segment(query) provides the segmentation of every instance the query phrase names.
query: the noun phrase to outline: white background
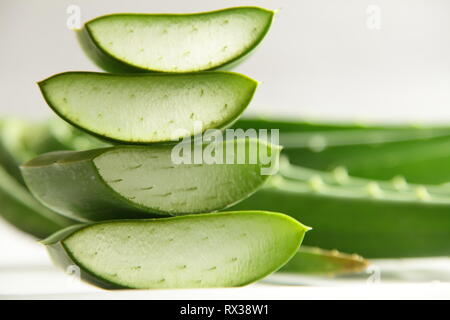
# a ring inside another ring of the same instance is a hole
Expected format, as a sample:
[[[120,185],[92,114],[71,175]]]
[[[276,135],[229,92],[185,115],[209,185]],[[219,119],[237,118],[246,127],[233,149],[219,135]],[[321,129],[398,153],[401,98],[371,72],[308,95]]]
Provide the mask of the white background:
[[[256,5],[280,10],[270,32],[253,56],[236,70],[263,82],[248,112],[263,112],[273,114],[286,114],[324,119],[411,121],[437,121],[450,122],[450,0],[263,0],[255,1],[213,0],[160,0],[0,0],[0,113],[40,117],[50,113],[41,96],[35,83],[55,73],[72,70],[98,70],[85,56],[78,44],[73,31],[66,28],[67,8],[72,3],[80,6],[83,22],[103,14],[118,12],[196,12],[241,5]],[[377,30],[367,28],[367,7],[375,4],[381,9],[381,29]]]
[[[98,71],[80,49],[73,31],[66,28],[67,7],[72,4],[80,6],[83,22],[100,15],[116,12],[196,12],[241,5],[256,5],[280,10],[269,34],[254,54],[235,70],[263,82],[249,108],[248,113],[261,113],[327,120],[410,122],[450,122],[450,0],[311,0],[245,1],[223,0],[167,0],[161,1],[141,0],[0,0],[0,115],[16,115],[32,118],[44,118],[52,114],[40,95],[36,82],[56,73],[72,70],[85,70]],[[68,289],[53,272],[43,249],[30,239],[1,224],[0,229],[0,294],[27,294],[71,292],[98,292],[90,287],[81,287],[76,290]],[[305,298],[309,297],[336,298],[354,297],[359,298],[450,297],[448,285],[439,285],[429,282],[423,287],[415,290],[408,286],[382,287],[365,286],[356,289],[308,288],[264,286],[256,288],[189,292],[139,293],[135,297],[163,298],[172,297],[192,297]],[[374,30],[367,27],[369,5],[379,6],[381,15],[380,29]],[[34,272],[28,272],[28,266],[35,266]],[[437,280],[432,276],[422,281]]]

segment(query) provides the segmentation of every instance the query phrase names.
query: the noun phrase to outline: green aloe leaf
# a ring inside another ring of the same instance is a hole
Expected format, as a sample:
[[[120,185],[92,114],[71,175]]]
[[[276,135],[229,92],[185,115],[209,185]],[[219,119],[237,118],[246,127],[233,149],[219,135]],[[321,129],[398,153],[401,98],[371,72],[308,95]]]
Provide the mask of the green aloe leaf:
[[[194,14],[113,14],[100,17],[88,22],[82,30],[78,33],[81,45],[90,58],[106,71],[113,72],[144,72],[148,71],[185,73],[229,67],[248,55],[262,40],[268,31],[272,22],[274,12],[265,9],[254,7],[238,7],[209,12]]]
[[[431,256],[446,256],[450,254],[450,245],[448,240],[450,236],[450,188],[446,186],[430,186],[409,184],[399,176],[391,181],[378,181],[349,177],[343,168],[327,173],[299,167],[282,168],[280,175],[273,177],[264,187],[251,197],[232,207],[233,210],[266,210],[283,212],[314,227],[305,244],[326,249],[338,248],[346,252],[356,252],[368,258],[426,257]]]
[[[269,177],[261,170],[269,166],[277,166],[280,148],[276,146],[271,146],[257,140],[226,140],[228,141],[199,145],[179,145],[175,147],[169,145],[141,146],[119,146],[79,152],[55,152],[42,155],[28,162],[21,167],[26,184],[34,195],[48,207],[65,215],[91,221],[121,218],[149,217],[149,213],[164,215],[176,215],[207,212],[225,208],[247,197],[258,189]],[[184,159],[184,164],[174,158],[183,152],[189,153],[190,159]],[[194,162],[199,150],[203,157],[202,161]],[[216,153],[218,158],[207,159],[206,155]],[[239,159],[242,149],[246,158]],[[233,149],[234,158],[227,158]],[[253,159],[250,155],[260,155]],[[271,158],[263,158],[264,154]]]
[[[368,266],[368,261],[356,254],[347,254],[334,250],[325,250],[313,247],[302,246],[293,258],[277,272],[307,275],[319,275],[334,276],[343,274],[358,273],[363,272]]]
[[[38,122],[7,117],[0,120],[0,200],[1,204],[0,211],[0,216],[12,225],[23,232],[27,233],[36,238],[41,239],[46,237],[63,228],[79,222],[62,216],[44,206],[35,199],[24,185],[24,182],[18,166],[23,162],[37,156],[39,153],[62,149],[65,147],[52,133],[50,122],[46,121]],[[58,123],[67,126],[61,119]]]
[[[345,167],[350,175],[369,179],[382,180],[390,180],[397,176],[401,176],[409,182],[419,184],[440,184],[450,182],[450,135],[429,138],[372,144],[329,146],[318,152],[307,148],[287,148],[285,152],[292,163],[319,170],[332,170],[338,167]]]
[[[41,153],[63,148],[62,146],[50,133],[47,128],[47,122],[33,122],[11,117],[7,117],[0,120],[0,165],[12,176],[19,182],[23,184],[23,180],[20,173],[18,166],[22,163],[36,156]]]
[[[400,175],[409,182],[419,184],[440,184],[450,181],[450,172],[448,163],[450,163],[450,128],[446,126],[415,126],[407,125],[365,126],[353,124],[334,124],[301,122],[281,120],[244,119],[238,121],[234,126],[245,129],[251,127],[258,129],[280,129],[280,144],[284,147],[283,154],[288,156],[290,161],[294,164],[312,169],[328,171],[340,167],[345,167],[349,175],[378,180],[388,180]]]
[[[86,134],[58,118],[44,121],[29,121],[13,117],[0,118],[0,165],[14,178],[22,184],[24,184],[22,176],[19,169],[19,165],[43,153],[59,150],[69,149],[72,150],[84,150],[94,148],[105,147],[107,144]]]
[[[275,271],[285,264],[297,251],[308,228],[288,216],[276,213],[249,211],[251,212],[228,212],[213,214],[204,214],[161,219],[133,220],[117,220],[77,226],[64,230],[44,241],[55,263],[65,268],[76,264],[80,269],[82,278],[103,288],[180,288],[241,286],[258,280]]]
[[[96,136],[110,140],[125,143],[142,144],[160,142],[175,141],[182,137],[200,134],[209,129],[222,129],[232,124],[248,105],[256,89],[257,83],[248,77],[236,73],[218,72],[172,75],[166,74],[118,75],[84,72],[68,72],[53,76],[39,83],[42,92],[49,106],[66,121]]]
[[[20,230],[40,239],[47,237],[57,231],[78,222],[60,215],[48,209],[41,204],[29,193],[27,189],[11,176],[4,169],[0,167],[0,216]]]

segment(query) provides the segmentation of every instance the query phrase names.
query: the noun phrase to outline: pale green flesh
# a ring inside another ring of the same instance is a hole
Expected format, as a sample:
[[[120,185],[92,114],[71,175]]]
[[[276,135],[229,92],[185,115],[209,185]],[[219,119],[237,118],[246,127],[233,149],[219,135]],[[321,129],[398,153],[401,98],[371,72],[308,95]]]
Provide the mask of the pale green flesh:
[[[131,66],[152,71],[169,72],[190,72],[213,69],[236,59],[243,55],[259,43],[266,33],[271,23],[273,16],[273,12],[258,8],[234,8],[220,11],[200,14],[175,15],[171,14],[115,14],[94,19],[86,24],[86,28],[94,44],[111,57]]]
[[[228,213],[206,214],[164,219],[142,220],[98,223],[76,231],[61,243],[73,261],[85,271],[103,281],[120,287],[139,288],[181,288],[239,286],[255,281],[275,271],[287,262],[299,248],[305,232],[309,229],[293,219],[281,214],[262,212],[226,212]]]
[[[228,206],[247,196],[258,186],[263,184],[267,177],[259,175],[261,168],[259,164],[220,164],[216,165],[188,164],[175,165],[171,163],[171,154],[166,148],[147,150],[143,148],[128,148],[124,153],[124,149],[112,150],[93,159],[100,175],[114,191],[138,205],[155,208],[157,211],[177,214],[208,211]]]
[[[157,74],[139,75],[114,75],[84,72],[70,72],[56,75],[41,82],[40,87],[49,106],[65,120],[93,134],[108,139],[129,143],[147,143],[178,140],[178,138],[198,134],[213,128],[222,128],[231,124],[243,111],[250,101],[256,88],[256,81],[236,73],[218,72],[178,75]]]
[[[65,215],[91,221],[121,218],[145,217],[151,214],[176,215],[214,211],[225,208],[247,197],[260,188],[270,175],[262,175],[262,169],[267,166],[258,158],[254,163],[249,157],[242,163],[221,163],[182,163],[176,164],[172,162],[172,146],[126,146],[92,150],[84,152],[64,152],[44,154],[23,165],[21,170],[28,187],[39,200],[52,209]],[[254,149],[257,153],[264,149],[270,154],[273,167],[278,163],[279,148],[256,140],[232,140],[217,144],[217,150],[223,150],[224,157],[227,150],[238,149],[244,146],[247,153]],[[200,150],[204,150],[211,145],[199,146]]]

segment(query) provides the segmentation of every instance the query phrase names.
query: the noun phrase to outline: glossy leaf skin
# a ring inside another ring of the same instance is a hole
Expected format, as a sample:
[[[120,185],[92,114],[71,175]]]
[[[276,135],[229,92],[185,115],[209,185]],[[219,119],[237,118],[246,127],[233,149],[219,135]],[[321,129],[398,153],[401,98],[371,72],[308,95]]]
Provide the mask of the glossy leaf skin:
[[[60,215],[48,209],[41,204],[29,193],[27,189],[6,172],[4,169],[0,168],[0,216],[8,222],[20,230],[33,236],[39,239],[47,237],[57,231],[78,222]]]
[[[36,156],[41,153],[63,148],[62,145],[51,134],[47,128],[47,122],[31,122],[15,118],[8,117],[1,119],[0,126],[0,164],[6,171],[20,183],[24,184],[18,165]]]
[[[429,125],[429,126],[413,124],[372,124],[353,122],[332,122],[320,121],[296,120],[286,118],[282,118],[258,116],[248,117],[244,116],[237,121],[233,126],[234,128],[251,129],[249,128],[260,129],[279,129],[281,135],[315,133],[330,133],[345,132],[350,134],[346,137],[350,138],[356,136],[356,133],[361,134],[363,138],[361,140],[367,143],[371,142],[375,139],[370,139],[373,133],[378,133],[381,141],[386,141],[397,140],[401,137],[389,136],[395,133],[399,134],[404,132],[406,137],[412,138],[440,136],[445,135],[450,133],[450,127],[441,125]],[[342,144],[350,144],[351,141],[342,140]]]
[[[359,273],[364,271],[368,265],[368,261],[361,257],[355,254],[348,254],[342,253],[336,250],[325,250],[318,248],[302,246],[296,254],[286,265],[281,268],[278,272],[299,274],[306,275],[314,275],[335,276],[345,274]]]
[[[450,236],[450,199],[443,189],[433,194],[423,187],[414,188],[406,193],[384,190],[375,181],[367,181],[366,187],[344,187],[325,183],[325,179],[313,177],[308,181],[296,181],[276,176],[269,184],[254,195],[233,207],[232,210],[270,210],[282,212],[315,227],[304,244],[331,250],[337,248],[345,252],[356,252],[368,258],[387,258],[410,257],[445,256],[450,254],[450,245],[448,240]]]
[[[318,170],[328,171],[340,167],[344,167],[350,175],[360,177],[377,180],[388,180],[398,176],[403,176],[409,183],[424,184],[440,184],[450,181],[450,172],[448,164],[450,160],[450,128],[443,126],[420,127],[404,125],[380,126],[366,126],[347,124],[333,124],[301,122],[278,120],[243,119],[236,123],[235,127],[248,128],[246,127],[280,129],[280,144],[284,147],[283,152],[293,164]]]
[[[44,121],[29,121],[21,119],[9,117],[0,119],[0,163],[4,169],[20,183],[24,184],[22,176],[20,172],[19,165],[43,153],[66,149],[75,150],[84,150],[94,148],[104,147],[108,145],[90,136],[68,124],[62,120],[56,118]]]
[[[73,264],[79,267],[83,279],[98,286],[109,289],[131,288],[146,289],[173,288],[225,287],[240,286],[256,281],[275,271],[285,264],[297,251],[308,228],[288,216],[276,213],[250,211],[248,212],[227,212],[212,214],[203,214],[160,219],[106,221],[92,224],[71,227],[58,233],[44,241],[54,262],[64,269]]]
[[[189,74],[112,74],[88,72],[68,72],[55,75],[39,83],[40,88],[47,103],[62,119],[96,137],[121,144],[148,144],[166,142],[176,142],[181,138],[201,134],[210,129],[223,129],[231,125],[241,114],[250,102],[257,87],[257,81],[237,73],[215,71]]]
[[[265,165],[258,158],[254,164],[248,156],[252,149],[258,152],[264,149],[272,157],[274,164],[278,161],[279,148],[254,140],[234,140],[216,144],[218,150],[223,150],[223,156],[227,149],[244,147],[248,157],[242,164],[235,161],[231,164],[227,164],[223,161],[217,164],[206,162],[195,164],[192,159],[191,164],[174,164],[172,156],[173,146],[168,145],[146,146],[119,146],[79,152],[56,152],[42,155],[21,166],[25,181],[35,197],[50,208],[67,216],[88,221],[115,219],[151,217],[157,215],[163,216],[214,211],[228,207],[253,193],[270,177],[261,173]],[[199,149],[204,155],[211,144],[206,144]]]
[[[308,148],[288,148],[284,151],[293,164],[299,165],[319,170],[332,170],[338,167],[345,167],[350,175],[369,179],[382,180],[390,180],[397,176],[403,176],[409,183],[424,184],[441,184],[450,181],[450,172],[449,168],[450,158],[450,136],[434,138],[377,144],[355,145],[329,147],[320,152],[315,152]]]
[[[382,130],[387,128],[380,126],[370,126],[362,124],[337,123],[317,122],[302,120],[295,120],[284,118],[278,118],[259,116],[247,117],[243,116],[232,126],[236,128],[248,129],[252,128],[257,129],[280,129],[280,134],[289,133],[300,133],[316,132],[339,131],[345,131],[349,130],[352,131],[359,130],[363,131],[368,129],[373,130]]]
[[[192,14],[113,14],[100,17],[87,22],[82,30],[78,31],[78,38],[82,47],[88,56],[100,67],[109,72],[118,73],[152,72],[183,73],[222,69],[229,69],[237,64],[250,54],[266,35],[272,23],[274,12],[256,7],[235,7],[216,11]]]

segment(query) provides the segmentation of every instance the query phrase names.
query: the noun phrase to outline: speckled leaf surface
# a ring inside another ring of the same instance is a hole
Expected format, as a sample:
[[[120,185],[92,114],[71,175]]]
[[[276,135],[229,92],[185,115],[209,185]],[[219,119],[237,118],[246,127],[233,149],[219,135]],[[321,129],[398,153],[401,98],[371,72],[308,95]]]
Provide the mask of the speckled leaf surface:
[[[123,143],[144,144],[158,142],[175,141],[179,138],[203,133],[209,129],[222,129],[232,124],[240,115],[251,101],[257,85],[256,81],[236,73],[215,71],[204,73],[173,75],[168,74],[118,75],[88,72],[69,72],[55,75],[39,83],[43,95],[50,107],[61,117],[68,122],[94,135],[105,139]]]
[[[85,27],[78,33],[81,45],[90,58],[106,71],[113,72],[182,72],[194,72],[228,67],[235,64],[251,52],[262,40],[268,31],[275,12],[257,7],[238,7],[209,12],[194,14],[115,14],[99,17],[86,23]]]
[[[59,233],[44,241],[55,263],[64,267],[75,264],[80,267],[82,278],[104,288],[185,288],[242,286],[260,279],[282,267],[297,251],[308,228],[288,216],[276,213],[250,211],[248,212],[226,212],[214,214],[205,214],[159,219],[110,221],[73,227]]]
[[[49,207],[65,215],[85,220],[94,221],[107,219],[147,217],[155,214],[162,215],[176,215],[214,211],[225,208],[247,197],[258,189],[267,179],[269,175],[263,175],[261,169],[266,166],[258,156],[255,163],[249,156],[242,162],[225,163],[226,158],[222,163],[174,163],[172,157],[173,146],[167,145],[155,146],[119,146],[79,152],[55,152],[42,155],[23,165],[21,169],[27,185],[36,198]],[[247,153],[265,151],[272,156],[274,166],[278,161],[279,147],[269,145],[257,140],[231,140],[215,144],[224,156],[227,150],[243,148]],[[206,151],[211,144],[200,146],[200,150]]]

